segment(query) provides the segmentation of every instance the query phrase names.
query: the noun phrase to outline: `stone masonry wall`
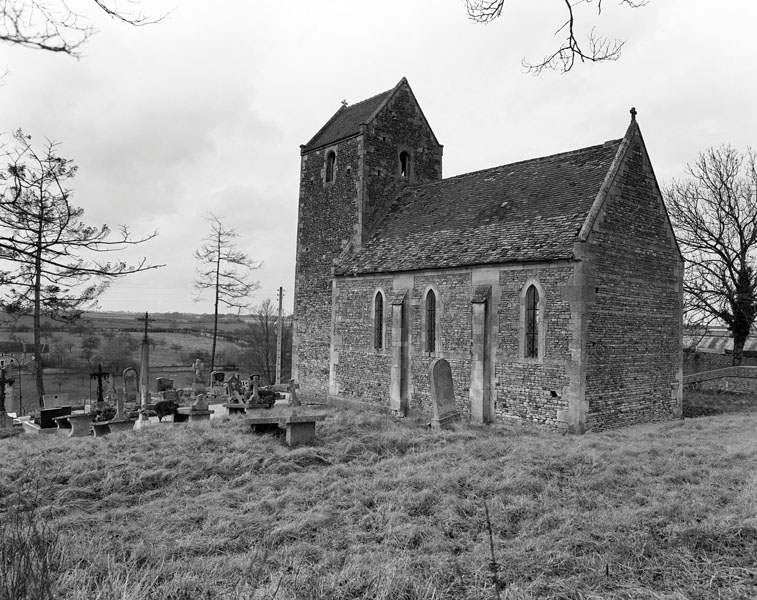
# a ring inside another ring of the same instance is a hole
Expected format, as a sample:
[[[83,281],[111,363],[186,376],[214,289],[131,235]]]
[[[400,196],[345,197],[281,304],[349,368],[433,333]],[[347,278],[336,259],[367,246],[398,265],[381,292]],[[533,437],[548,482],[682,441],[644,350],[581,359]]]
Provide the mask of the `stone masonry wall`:
[[[341,397],[355,399],[388,407],[390,392],[391,344],[391,307],[388,302],[388,295],[391,291],[392,277],[374,278],[362,278],[338,279],[336,284],[335,303],[334,350],[332,358],[334,373],[332,392]],[[373,301],[378,289],[384,292],[384,343],[381,351],[374,348],[374,328]]]
[[[298,222],[293,352],[293,376],[300,383],[302,396],[312,395],[324,399],[328,393],[329,367],[329,354],[331,338],[332,292],[332,270],[334,258],[340,254],[345,243],[355,237],[359,226],[358,214],[359,192],[361,184],[362,137],[357,137],[342,142],[335,146],[314,151],[301,158],[300,192]],[[325,183],[325,166],[326,154],[329,149],[336,149],[337,157],[333,182]]]
[[[364,179],[366,183],[363,201],[362,225],[364,234],[368,235],[396,197],[407,184],[436,181],[442,179],[442,147],[437,142],[408,86],[404,84],[392,97],[374,119],[368,128],[367,135]],[[400,174],[400,153],[404,150],[411,155],[410,177],[404,179]]]
[[[430,392],[430,365],[435,358],[444,358],[449,362],[452,372],[453,388],[458,409],[464,416],[470,413],[469,398],[471,362],[471,323],[472,313],[471,302],[473,291],[471,271],[462,271],[421,274],[415,277],[412,292],[412,312],[410,322],[411,372],[412,385],[411,390],[410,409],[428,412],[432,410]],[[436,307],[438,318],[437,344],[435,353],[427,353],[423,344],[422,328],[424,323],[425,293],[430,286],[434,289],[437,299]]]
[[[663,206],[641,138],[637,133],[632,139],[627,158],[617,176],[588,240],[595,295],[588,308],[586,396],[589,405],[588,424],[594,430],[673,418],[680,414],[680,392],[682,332],[680,307],[681,267],[671,230],[667,225]]]
[[[454,391],[459,410],[466,415],[469,411],[471,323],[471,298],[473,292],[470,271],[436,275],[426,274],[414,276],[412,289],[408,289],[411,364],[409,376],[409,411],[431,413],[429,371],[431,362],[439,356],[449,360],[452,370]],[[360,277],[337,278],[335,301],[335,346],[334,367],[336,396],[389,406],[390,393],[391,345],[391,306],[385,305],[386,341],[384,351],[378,352],[373,347],[373,297],[379,287],[389,295],[394,291],[392,277]],[[437,310],[439,314],[438,351],[430,354],[423,350],[421,332],[424,306],[423,295],[430,285],[437,294]]]
[[[562,288],[568,284],[573,273],[573,267],[569,265],[501,271],[500,280],[502,291],[498,312],[500,334],[497,353],[496,376],[498,388],[495,409],[497,416],[522,419],[553,427],[559,427],[556,411],[567,409],[567,402],[564,397],[570,382],[568,364],[571,358],[570,345],[572,335],[570,326],[571,316],[570,303],[562,299]],[[522,322],[520,299],[521,291],[530,278],[535,278],[543,288],[544,315],[539,335],[544,337],[544,355],[536,359],[523,357],[520,341]]]

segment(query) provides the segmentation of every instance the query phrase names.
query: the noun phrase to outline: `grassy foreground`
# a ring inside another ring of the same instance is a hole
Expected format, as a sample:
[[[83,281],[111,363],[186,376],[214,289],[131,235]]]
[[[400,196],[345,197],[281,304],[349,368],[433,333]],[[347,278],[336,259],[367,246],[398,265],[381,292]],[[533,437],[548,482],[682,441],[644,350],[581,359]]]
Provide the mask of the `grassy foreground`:
[[[251,435],[239,419],[223,419],[200,425],[167,426],[101,438],[60,439],[53,436],[18,436],[0,440],[0,541],[8,542],[14,519],[25,524],[32,561],[50,560],[41,569],[58,599],[387,599],[664,599],[757,599],[757,411],[745,412],[645,426],[582,436],[565,436],[520,425],[473,426],[462,424],[447,432],[429,431],[421,421],[395,420],[385,415],[330,409],[331,418],[319,425],[317,444],[289,450],[277,437]],[[48,549],[52,539],[60,552]]]

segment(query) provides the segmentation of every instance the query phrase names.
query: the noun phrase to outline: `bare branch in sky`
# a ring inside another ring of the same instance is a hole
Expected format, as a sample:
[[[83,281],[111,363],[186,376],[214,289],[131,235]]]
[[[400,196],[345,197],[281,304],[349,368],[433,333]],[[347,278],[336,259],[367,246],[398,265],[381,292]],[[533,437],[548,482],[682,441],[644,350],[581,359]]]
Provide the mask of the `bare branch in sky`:
[[[0,5],[0,41],[29,48],[70,55],[76,57],[80,56],[80,48],[95,32],[85,15],[71,8],[65,0],[1,0]],[[148,17],[138,8],[139,2],[131,0],[119,4],[118,0],[92,0],[93,9],[100,10],[112,18],[133,26],[141,26],[160,22],[166,15],[155,18]],[[124,4],[132,5],[130,9],[123,9]]]
[[[567,11],[567,19],[554,35],[565,35],[560,46],[553,52],[547,55],[540,61],[533,63],[525,59],[521,62],[528,73],[539,75],[545,69],[552,69],[565,73],[572,69],[577,59],[583,62],[600,62],[618,60],[625,41],[598,35],[593,28],[587,37],[585,45],[579,43],[574,10],[579,4],[590,4],[595,0],[563,0]],[[506,0],[465,0],[466,8],[469,18],[478,23],[490,23],[501,16]],[[620,0],[620,4],[624,4],[632,8],[644,6],[648,0]],[[598,14],[602,13],[602,0],[596,0]]]

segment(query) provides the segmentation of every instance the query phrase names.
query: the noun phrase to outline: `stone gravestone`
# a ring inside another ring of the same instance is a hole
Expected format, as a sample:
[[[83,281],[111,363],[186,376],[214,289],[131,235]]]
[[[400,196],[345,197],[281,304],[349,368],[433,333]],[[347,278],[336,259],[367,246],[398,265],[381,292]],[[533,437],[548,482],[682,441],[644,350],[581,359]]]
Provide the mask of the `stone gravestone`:
[[[157,392],[163,392],[174,389],[174,380],[166,377],[157,377],[156,382]]]
[[[13,384],[6,384],[5,391],[5,412],[12,412],[17,415],[20,413],[21,409],[20,400],[14,392]]]
[[[203,361],[198,358],[192,366],[194,370],[194,380],[192,386],[193,391],[196,393],[205,392],[206,387],[205,383],[204,372],[205,366]]]
[[[250,400],[254,403],[260,403],[259,388],[259,376],[253,374],[252,379],[252,394]]]
[[[244,399],[242,395],[242,386],[238,375],[234,373],[229,379],[226,384],[226,395],[230,398],[230,402],[235,403],[241,403]]]
[[[195,402],[191,406],[191,412],[204,412],[208,411],[208,406],[205,394],[199,393],[201,394],[197,394]]]
[[[138,380],[139,378],[136,369],[130,367],[124,370],[123,376],[124,399],[126,404],[131,404],[133,405],[138,403],[139,394],[138,387]]]
[[[56,408],[70,405],[69,398],[67,393],[60,394],[43,394],[43,400],[44,408]]]
[[[451,369],[448,361],[440,358],[433,361],[430,367],[430,378],[431,398],[433,410],[433,417],[431,423],[432,428],[439,429],[458,419],[459,413],[456,406],[453,388]]]
[[[296,383],[294,379],[290,379],[290,384],[288,388],[290,394],[288,404],[292,407],[297,407],[301,406],[301,402],[298,397],[296,390],[299,388],[299,384]]]

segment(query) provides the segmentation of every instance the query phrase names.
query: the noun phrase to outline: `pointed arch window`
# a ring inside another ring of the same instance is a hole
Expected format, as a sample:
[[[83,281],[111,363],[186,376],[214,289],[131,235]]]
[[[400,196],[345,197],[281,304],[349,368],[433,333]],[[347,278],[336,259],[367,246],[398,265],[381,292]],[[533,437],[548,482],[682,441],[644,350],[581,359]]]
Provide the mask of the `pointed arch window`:
[[[525,343],[524,354],[526,358],[538,358],[539,354],[539,336],[538,315],[539,293],[535,285],[532,285],[527,289],[525,301]]]
[[[374,300],[374,349],[378,351],[382,350],[384,345],[383,335],[384,327],[384,305],[382,293],[380,291],[376,293]]]
[[[426,297],[426,316],[426,352],[432,353],[436,351],[436,298],[433,290],[429,290]]]
[[[325,181],[328,183],[333,182],[334,178],[334,173],[336,158],[336,153],[332,150],[327,153],[326,160],[326,166]]]

